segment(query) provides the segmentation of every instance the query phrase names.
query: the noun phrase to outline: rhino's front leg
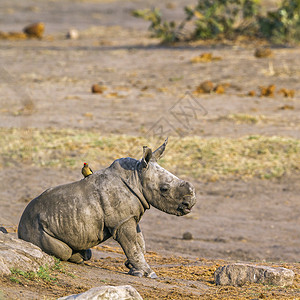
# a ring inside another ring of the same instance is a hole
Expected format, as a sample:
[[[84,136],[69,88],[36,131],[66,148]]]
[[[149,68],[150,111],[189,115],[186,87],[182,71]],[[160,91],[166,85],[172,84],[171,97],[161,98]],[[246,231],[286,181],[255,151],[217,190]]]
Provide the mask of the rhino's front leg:
[[[141,250],[144,255],[146,254],[145,245],[145,243],[143,235],[139,225],[138,223],[136,227],[137,235],[137,240],[139,247],[140,245]],[[131,269],[133,267],[128,259],[125,263],[125,266],[129,269]]]
[[[144,276],[153,278],[157,278],[157,275],[152,271],[150,267],[145,260],[143,250],[139,243],[139,239],[137,231],[137,225],[135,220],[132,218],[126,222],[119,227],[116,234],[116,239],[119,243],[124,251],[125,254],[128,260],[127,266],[131,268],[128,274],[140,277]]]

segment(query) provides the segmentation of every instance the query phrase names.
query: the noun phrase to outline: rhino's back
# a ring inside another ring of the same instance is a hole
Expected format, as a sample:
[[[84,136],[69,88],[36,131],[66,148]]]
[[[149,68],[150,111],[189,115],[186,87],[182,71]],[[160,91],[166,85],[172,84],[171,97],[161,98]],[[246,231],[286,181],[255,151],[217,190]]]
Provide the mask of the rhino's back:
[[[18,236],[22,239],[38,244],[39,233],[42,229],[52,236],[64,241],[74,249],[79,248],[86,249],[92,244],[97,244],[98,240],[103,238],[103,213],[99,199],[100,195],[96,193],[92,178],[87,178],[80,181],[55,187],[47,190],[39,196],[30,202],[24,211],[20,220],[18,231]]]

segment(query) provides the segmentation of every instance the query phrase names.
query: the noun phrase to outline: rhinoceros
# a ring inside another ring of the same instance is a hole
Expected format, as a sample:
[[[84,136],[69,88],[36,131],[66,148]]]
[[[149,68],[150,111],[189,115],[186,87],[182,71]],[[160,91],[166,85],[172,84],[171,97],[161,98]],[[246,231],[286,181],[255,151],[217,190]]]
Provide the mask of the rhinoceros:
[[[91,252],[90,248],[112,237],[120,244],[127,258],[125,265],[129,269],[128,273],[135,276],[157,278],[156,274],[151,269],[144,257],[145,251],[145,243],[142,233],[138,224],[143,214],[151,205],[160,210],[169,214],[180,216],[188,214],[196,201],[195,190],[192,184],[177,177],[158,165],[157,161],[163,155],[168,139],[154,152],[144,145],[142,159],[138,160],[128,157],[115,160],[108,168],[98,171],[87,177],[78,181],[48,189],[29,203],[22,214],[18,228],[18,237],[39,246],[43,251],[65,261],[80,263],[91,258]]]

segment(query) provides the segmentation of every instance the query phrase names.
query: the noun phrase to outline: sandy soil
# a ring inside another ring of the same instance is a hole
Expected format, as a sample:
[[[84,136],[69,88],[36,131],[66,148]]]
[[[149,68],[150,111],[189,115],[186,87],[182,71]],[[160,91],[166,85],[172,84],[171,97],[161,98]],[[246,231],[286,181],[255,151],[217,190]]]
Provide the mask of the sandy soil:
[[[201,43],[188,44],[169,47],[159,45],[157,40],[148,38],[147,23],[129,16],[132,8],[142,8],[152,5],[161,7],[168,18],[181,19],[182,7],[188,1],[174,1],[168,6],[158,1],[22,1],[17,4],[7,0],[2,0],[0,6],[0,31],[19,31],[30,22],[43,21],[46,26],[46,36],[43,40],[0,41],[0,127],[78,128],[99,130],[100,135],[117,133],[149,136],[157,135],[160,125],[165,131],[159,135],[187,135],[236,137],[255,134],[284,136],[300,138],[300,74],[299,47],[273,48],[273,58],[257,59],[253,54],[260,42],[212,45]],[[280,289],[255,286],[237,289],[223,289],[214,287],[212,274],[216,267],[224,262],[219,260],[283,264],[283,261],[299,275],[300,237],[299,174],[290,174],[280,179],[263,181],[259,179],[209,182],[205,183],[189,177],[197,189],[198,202],[191,214],[181,218],[164,214],[153,208],[146,213],[141,222],[148,250],[148,260],[161,278],[157,281],[133,278],[125,274],[123,263],[125,259],[114,241],[105,242],[106,247],[94,249],[94,259],[84,266],[62,263],[65,273],[57,272],[59,282],[53,286],[46,283],[21,281],[18,285],[6,279],[0,283],[0,297],[11,299],[37,299],[43,296],[51,298],[83,291],[94,286],[106,284],[133,284],[146,299],[161,298],[179,299],[186,298],[202,299],[229,298],[257,298],[261,295],[279,299],[299,297],[299,277],[294,289]],[[38,168],[26,165],[16,165],[8,171],[0,167],[0,226],[4,226],[11,232],[15,231],[22,211],[30,200],[49,187],[80,179],[80,170]],[[246,96],[251,89],[259,93],[259,86],[275,84],[278,90],[282,88],[295,90],[295,98],[285,98],[277,93],[271,98]],[[214,84],[226,83],[231,84],[224,94],[192,95],[185,96],[186,91],[193,92],[203,80],[211,80]],[[204,52],[223,58],[216,62],[192,64],[189,59]],[[79,30],[79,40],[66,40],[65,34],[72,26]],[[192,103],[194,108],[188,110],[188,121],[173,112]],[[95,82],[107,87],[103,94],[91,94],[90,89]],[[188,231],[193,235],[193,240],[182,240],[182,234]],[[245,115],[255,116],[257,123],[242,120]],[[238,121],[231,116],[242,116]],[[75,278],[65,274],[74,273]]]

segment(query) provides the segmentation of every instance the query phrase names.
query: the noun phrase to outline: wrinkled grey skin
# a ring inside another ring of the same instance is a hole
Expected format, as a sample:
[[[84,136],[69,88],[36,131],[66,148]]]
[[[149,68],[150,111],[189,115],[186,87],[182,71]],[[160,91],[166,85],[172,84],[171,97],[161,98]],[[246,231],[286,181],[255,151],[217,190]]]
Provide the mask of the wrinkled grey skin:
[[[130,269],[129,274],[141,277],[145,276],[153,278],[157,277],[144,259],[145,247],[143,236],[138,224],[146,209],[149,209],[151,205],[164,212],[179,216],[189,213],[196,201],[194,187],[188,182],[181,180],[158,165],[157,161],[162,155],[168,140],[153,153],[150,148],[144,147],[143,158],[139,160],[128,158],[117,159],[107,168],[97,172],[79,181],[48,189],[28,204],[21,217],[18,229],[18,237],[37,245],[48,254],[53,255],[63,260],[78,263],[91,258],[91,252],[90,248],[112,237],[119,242],[124,251],[127,258],[125,265]]]

